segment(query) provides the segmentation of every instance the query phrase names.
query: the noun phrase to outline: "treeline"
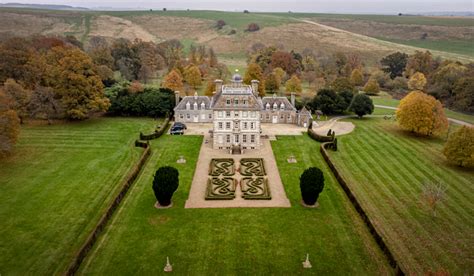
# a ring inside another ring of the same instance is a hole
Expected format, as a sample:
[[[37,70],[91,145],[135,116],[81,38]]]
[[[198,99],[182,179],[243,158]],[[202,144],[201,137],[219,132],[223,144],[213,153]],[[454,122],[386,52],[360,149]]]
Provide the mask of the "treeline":
[[[62,37],[38,36],[24,38],[13,37],[0,42],[0,121],[3,125],[0,129],[0,152],[9,152],[18,135],[19,126],[26,118],[44,119],[50,122],[54,119],[83,120],[97,113],[109,112],[117,115],[160,116],[170,112],[174,104],[174,95],[169,89],[191,93],[200,86],[203,78],[211,76],[224,79],[228,74],[227,68],[219,63],[216,55],[212,48],[191,46],[189,56],[185,54],[183,45],[176,39],[160,43],[146,42],[139,40],[130,41],[125,39],[108,40],[101,37],[92,37],[85,46],[72,36]],[[162,84],[163,90],[146,85],[141,88],[140,82],[146,84],[164,74],[167,74]],[[108,88],[105,94],[103,88]]]
[[[259,43],[252,45],[248,53],[248,69],[244,81],[249,84],[250,79],[258,79],[260,83],[260,94],[263,95],[267,92],[274,93],[280,91],[282,87],[287,93],[294,92],[302,92],[302,81],[307,82],[312,91],[332,90],[338,94],[351,91],[355,93],[362,90],[369,95],[377,95],[382,90],[386,91],[396,98],[401,98],[414,89],[410,84],[410,78],[422,78],[426,80],[425,84],[417,89],[429,94],[440,100],[446,107],[465,112],[474,112],[474,63],[464,64],[459,62],[434,58],[429,51],[423,52],[417,51],[411,55],[398,52],[389,55],[381,59],[376,69],[367,67],[357,53],[344,53],[338,52],[331,55],[325,55],[310,49],[305,49],[300,53],[293,51],[287,51],[282,47],[268,47]],[[315,99],[302,99],[305,104]],[[338,113],[338,107],[331,112]]]

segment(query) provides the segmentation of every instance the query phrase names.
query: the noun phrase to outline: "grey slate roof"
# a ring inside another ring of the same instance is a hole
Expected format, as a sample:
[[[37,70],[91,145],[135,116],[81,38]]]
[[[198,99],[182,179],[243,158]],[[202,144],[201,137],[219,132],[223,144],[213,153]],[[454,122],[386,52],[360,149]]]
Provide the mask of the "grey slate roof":
[[[284,110],[291,111],[296,111],[296,109],[289,101],[286,97],[280,97],[273,96],[269,97],[263,97],[262,100],[263,109],[266,110],[266,107],[268,103],[270,107],[272,110],[275,103],[277,104],[277,108],[279,111],[282,103],[284,104]]]
[[[311,112],[306,109],[306,107],[303,107],[299,112],[299,114],[303,115],[307,115],[311,116]]]
[[[175,110],[186,110],[186,106],[188,102],[190,105],[190,110],[195,110],[194,107],[194,103],[197,103],[198,107],[198,110],[201,110],[201,105],[202,103],[206,104],[204,109],[209,110],[211,105],[211,103],[209,97],[205,96],[185,96],[174,109]]]

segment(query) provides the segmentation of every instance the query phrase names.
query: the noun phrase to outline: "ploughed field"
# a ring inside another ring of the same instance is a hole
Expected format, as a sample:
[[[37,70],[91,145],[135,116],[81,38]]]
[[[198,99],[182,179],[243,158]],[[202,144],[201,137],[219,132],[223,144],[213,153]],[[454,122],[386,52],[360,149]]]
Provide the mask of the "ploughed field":
[[[106,275],[111,274],[156,274],[162,272],[168,255],[173,266],[173,273],[207,275],[224,274],[303,274],[302,262],[308,252],[313,266],[311,273],[354,274],[366,274],[375,275],[391,273],[391,269],[362,222],[331,174],[319,152],[319,143],[313,141],[307,135],[282,137],[272,144],[286,193],[292,204],[292,208],[243,208],[185,209],[184,205],[188,195],[203,138],[199,136],[173,136],[165,135],[151,142],[152,154],[143,171],[95,247],[81,267],[80,274]],[[176,167],[180,174],[180,185],[173,197],[173,207],[169,209],[154,209],[155,200],[151,186],[155,171],[164,164]],[[326,186],[319,199],[320,209],[307,209],[300,205],[299,175],[309,166],[318,166],[325,172]],[[289,165],[287,158],[293,154],[299,163]],[[176,164],[181,155],[187,160],[185,164]]]
[[[329,153],[337,168],[348,182],[350,187],[373,223],[406,273],[413,274],[422,274],[430,270],[435,271],[448,270],[452,275],[473,274],[474,267],[474,170],[460,169],[447,163],[441,152],[445,138],[425,138],[415,137],[400,131],[395,122],[378,118],[366,118],[364,119],[350,119],[356,126],[354,133],[338,138],[339,151]],[[434,218],[421,199],[422,184],[429,181],[438,181],[447,186],[446,197],[438,208]]]
[[[35,274],[40,275],[59,274],[64,271],[76,251],[81,245],[102,214],[106,206],[114,196],[121,180],[138,159],[142,149],[134,148],[134,141],[138,136],[139,131],[149,132],[156,124],[150,119],[100,118],[83,122],[46,126],[26,125],[22,127],[20,137],[13,156],[0,161],[0,274],[5,275],[16,275]]]

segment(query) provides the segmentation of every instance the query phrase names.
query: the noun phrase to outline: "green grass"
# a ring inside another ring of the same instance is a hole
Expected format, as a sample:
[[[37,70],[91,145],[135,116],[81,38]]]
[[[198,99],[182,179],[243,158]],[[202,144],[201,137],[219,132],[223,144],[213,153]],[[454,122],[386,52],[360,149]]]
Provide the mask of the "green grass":
[[[277,274],[284,275],[309,273],[316,274],[390,274],[390,269],[359,218],[330,173],[319,153],[319,145],[307,136],[293,137],[281,137],[272,144],[287,194],[292,204],[292,208],[243,208],[211,209],[184,209],[202,140],[200,136],[172,136],[166,135],[152,142],[153,153],[146,167],[128,195],[120,210],[82,267],[80,274],[104,275],[119,274],[161,274],[168,255],[173,266],[173,273],[200,275],[252,275]],[[172,165],[180,170],[180,186],[173,198],[174,206],[170,209],[158,210],[153,207],[155,200],[151,187],[153,175],[157,168],[164,165]],[[324,171],[327,185],[320,198],[321,207],[317,209],[306,209],[300,205],[299,176],[307,166],[318,166]],[[308,252],[314,267],[309,271],[304,271],[301,264]],[[286,160],[291,153],[298,159],[298,164],[288,164]],[[175,164],[181,154],[188,160],[186,164]]]
[[[46,126],[27,125],[22,128],[20,137],[13,156],[0,161],[0,222],[0,270],[3,275],[22,275],[33,274],[44,275],[59,274],[63,272],[75,253],[98,220],[105,207],[117,189],[117,185],[138,158],[141,151],[132,145],[140,130],[147,131],[153,128],[154,122],[148,119],[99,118],[83,122]]]
[[[350,187],[396,257],[400,262],[406,273],[419,275],[429,270],[438,271],[445,268],[453,275],[471,274],[474,270],[474,238],[472,229],[474,229],[474,172],[457,168],[448,164],[441,152],[444,139],[414,137],[399,130],[395,122],[372,118],[349,120],[357,126],[354,133],[339,137],[339,151],[330,153],[337,167],[349,182]],[[439,181],[447,186],[446,199],[438,208],[437,217],[432,217],[421,199],[422,184],[429,181]]]
[[[449,52],[469,56],[474,57],[474,40],[414,40],[392,39],[388,38],[376,37],[378,39],[405,45],[417,47],[432,50]]]
[[[332,19],[339,19],[352,20],[371,21],[384,23],[397,24],[421,25],[444,26],[448,26],[469,27],[474,26],[474,19],[470,17],[451,17],[453,18],[445,17],[417,16],[409,16],[387,15],[378,15],[356,14],[339,14],[305,13],[271,13],[276,16],[297,18]]]
[[[460,112],[453,111],[445,108],[445,113],[447,117],[455,119],[464,121],[469,123],[474,124],[474,115],[465,114]],[[389,98],[391,97],[386,95],[386,96],[375,97],[371,97],[375,105],[383,105],[393,107],[398,107],[400,100]]]
[[[256,23],[260,25],[260,27],[276,26],[287,23],[294,22],[294,20],[290,18],[265,14],[253,13],[245,14],[241,12],[206,11],[205,10],[175,11],[170,10],[165,12],[160,10],[154,11],[124,11],[102,12],[101,13],[113,16],[126,17],[136,16],[153,15],[165,16],[186,17],[216,21],[222,19],[232,28],[242,31],[247,27],[249,23]]]

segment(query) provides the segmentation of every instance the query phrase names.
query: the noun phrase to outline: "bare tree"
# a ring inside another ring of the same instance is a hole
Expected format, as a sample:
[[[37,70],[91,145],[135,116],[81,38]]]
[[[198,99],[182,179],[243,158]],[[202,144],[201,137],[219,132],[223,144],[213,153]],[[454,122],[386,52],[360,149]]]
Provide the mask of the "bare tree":
[[[447,189],[447,187],[439,182],[428,182],[424,184],[423,185],[421,197],[422,201],[426,204],[431,211],[433,216],[436,216],[436,208],[444,199],[445,201],[445,193]]]

